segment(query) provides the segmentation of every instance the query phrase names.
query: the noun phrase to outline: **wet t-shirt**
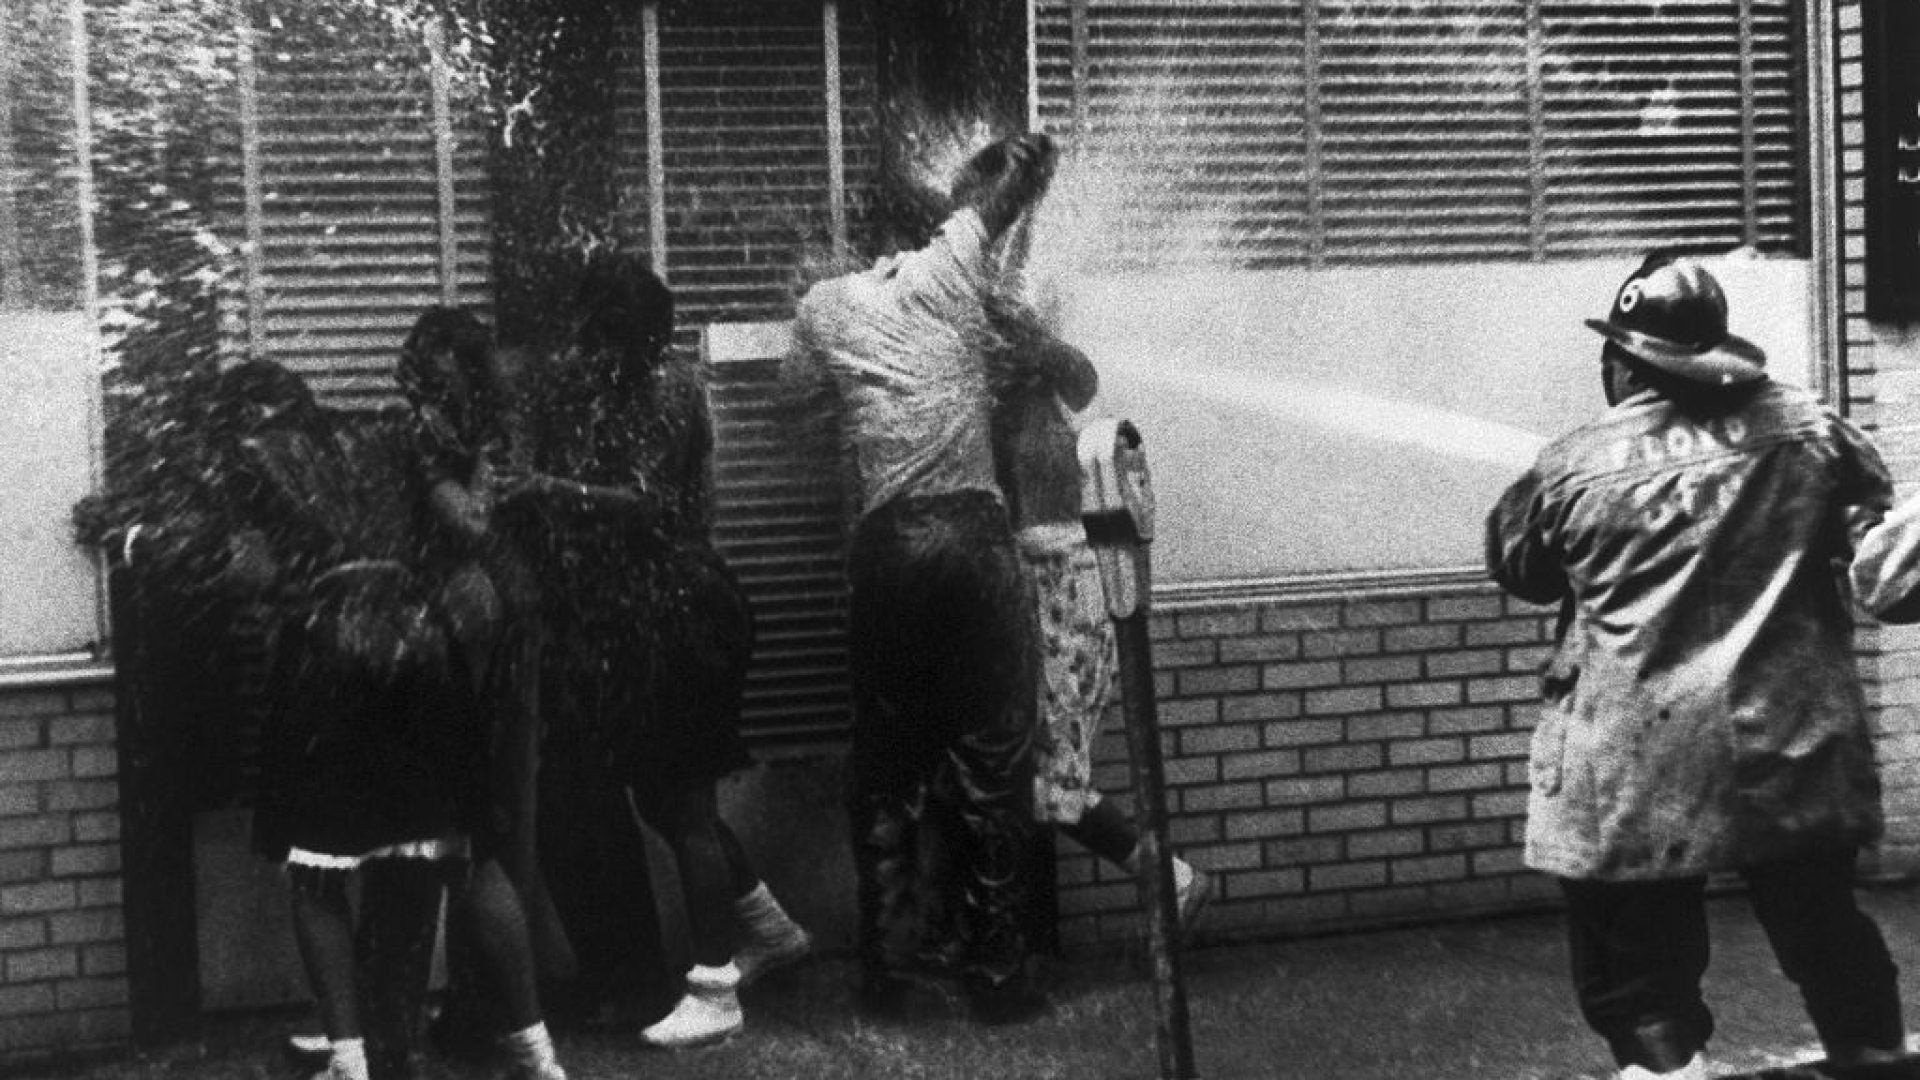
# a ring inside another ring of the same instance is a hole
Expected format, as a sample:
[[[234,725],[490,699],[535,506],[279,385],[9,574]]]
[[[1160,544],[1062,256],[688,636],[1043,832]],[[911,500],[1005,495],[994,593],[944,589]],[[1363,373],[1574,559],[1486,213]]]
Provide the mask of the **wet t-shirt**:
[[[845,409],[845,437],[851,442],[859,475],[862,517],[898,498],[976,490],[997,493],[991,445],[991,400],[980,349],[988,331],[982,304],[989,286],[990,246],[977,213],[965,209],[948,220],[926,248],[880,260],[872,269],[826,281],[810,290],[800,304],[796,323],[800,345],[813,351],[830,372]]]

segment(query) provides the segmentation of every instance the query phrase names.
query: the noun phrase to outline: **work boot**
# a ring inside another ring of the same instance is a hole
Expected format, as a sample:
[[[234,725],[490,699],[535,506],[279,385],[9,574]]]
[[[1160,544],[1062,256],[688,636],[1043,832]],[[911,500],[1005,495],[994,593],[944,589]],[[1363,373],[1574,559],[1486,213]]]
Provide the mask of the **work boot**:
[[[1677,1070],[1666,1072],[1656,1072],[1637,1064],[1627,1066],[1618,1073],[1619,1080],[1706,1080],[1709,1076],[1704,1056],[1696,1053],[1684,1066]]]
[[[738,996],[741,974],[733,962],[719,967],[696,965],[688,972],[686,992],[668,1016],[643,1030],[641,1039],[650,1046],[669,1049],[682,1049],[719,1042],[742,1030],[744,1019]]]
[[[769,972],[803,958],[811,950],[812,935],[787,915],[765,883],[761,881],[750,894],[734,900],[734,907],[737,920],[743,932],[743,944],[732,961],[740,974],[740,989],[745,989]]]

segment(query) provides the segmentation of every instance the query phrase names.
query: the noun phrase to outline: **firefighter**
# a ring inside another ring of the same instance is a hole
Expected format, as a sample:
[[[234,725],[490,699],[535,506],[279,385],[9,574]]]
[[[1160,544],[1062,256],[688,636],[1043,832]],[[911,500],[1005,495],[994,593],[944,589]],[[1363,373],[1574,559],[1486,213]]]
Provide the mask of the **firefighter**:
[[[1620,286],[1607,319],[1586,321],[1601,334],[1606,413],[1553,442],[1495,504],[1486,527],[1486,561],[1494,581],[1525,601],[1562,606],[1557,645],[1543,676],[1544,705],[1532,739],[1525,861],[1558,878],[1566,900],[1573,982],[1585,1020],[1606,1040],[1625,1078],[1702,1076],[1713,1019],[1699,992],[1709,953],[1703,894],[1709,873],[1739,873],[1784,973],[1797,985],[1831,1064],[1865,1065],[1898,1056],[1905,1041],[1895,967],[1876,924],[1854,902],[1855,857],[1882,829],[1880,791],[1861,687],[1853,665],[1850,612],[1836,572],[1891,501],[1891,480],[1874,447],[1857,428],[1804,392],[1769,380],[1760,348],[1728,331],[1726,296],[1700,261],[1655,252]]]

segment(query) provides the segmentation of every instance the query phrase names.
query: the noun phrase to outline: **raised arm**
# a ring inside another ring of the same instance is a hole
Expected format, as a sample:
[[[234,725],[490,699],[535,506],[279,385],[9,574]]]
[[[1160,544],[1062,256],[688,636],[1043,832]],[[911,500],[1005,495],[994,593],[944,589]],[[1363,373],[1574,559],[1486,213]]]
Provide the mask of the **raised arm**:
[[[989,242],[997,240],[1019,217],[1043,197],[1057,168],[1058,151],[1052,140],[1044,133],[1021,134],[993,143],[971,158],[956,178],[951,192],[955,207],[973,209],[979,214]]]

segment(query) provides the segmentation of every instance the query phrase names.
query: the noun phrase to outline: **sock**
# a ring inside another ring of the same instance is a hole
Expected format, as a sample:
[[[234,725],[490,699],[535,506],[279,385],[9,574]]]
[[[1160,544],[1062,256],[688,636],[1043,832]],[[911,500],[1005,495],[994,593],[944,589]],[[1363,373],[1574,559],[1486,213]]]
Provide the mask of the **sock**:
[[[544,1022],[538,1022],[528,1028],[508,1034],[505,1041],[511,1055],[516,1062],[528,1067],[529,1071],[540,1075],[559,1068],[551,1037]]]
[[[334,1039],[330,1044],[330,1058],[327,1074],[330,1080],[368,1080],[370,1074],[364,1038]]]
[[[766,942],[776,940],[791,920],[763,880],[757,883],[754,889],[734,901],[735,914],[739,923],[748,933],[750,939]]]
[[[760,881],[749,891],[737,897],[734,901],[735,911],[744,923],[751,926],[761,919],[779,911],[779,907],[770,890],[764,881]]]

